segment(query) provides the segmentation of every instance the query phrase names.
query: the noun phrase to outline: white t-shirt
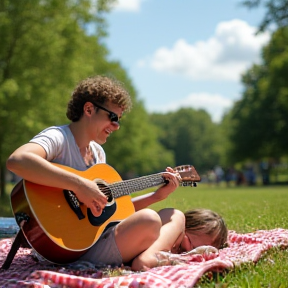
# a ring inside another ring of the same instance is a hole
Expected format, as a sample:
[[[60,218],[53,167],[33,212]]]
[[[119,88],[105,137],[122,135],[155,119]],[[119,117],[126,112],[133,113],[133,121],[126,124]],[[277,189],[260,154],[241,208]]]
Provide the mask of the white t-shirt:
[[[47,160],[51,162],[61,164],[66,166],[71,167],[80,171],[84,171],[88,169],[80,152],[79,148],[76,143],[73,135],[68,125],[61,126],[54,126],[47,128],[34,137],[28,142],[40,144],[45,150],[47,154]],[[106,156],[104,151],[102,147],[94,141],[91,141],[89,145],[94,156],[95,161],[92,165],[99,163],[106,163]]]

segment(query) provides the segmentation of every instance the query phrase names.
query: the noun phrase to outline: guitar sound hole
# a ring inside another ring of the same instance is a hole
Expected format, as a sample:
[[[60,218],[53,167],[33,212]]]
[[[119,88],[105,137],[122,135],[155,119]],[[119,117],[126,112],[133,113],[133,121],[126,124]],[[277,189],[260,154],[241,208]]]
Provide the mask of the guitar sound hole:
[[[106,194],[104,195],[108,197],[107,198],[108,204],[112,202],[114,203],[114,200],[110,189],[105,184],[101,183],[97,183],[97,185],[100,189],[103,194]]]

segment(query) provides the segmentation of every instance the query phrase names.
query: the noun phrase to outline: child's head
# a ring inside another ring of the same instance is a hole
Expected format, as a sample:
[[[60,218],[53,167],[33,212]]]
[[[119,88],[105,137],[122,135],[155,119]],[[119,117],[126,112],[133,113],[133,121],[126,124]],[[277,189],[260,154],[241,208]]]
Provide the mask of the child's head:
[[[223,247],[227,240],[228,231],[225,223],[223,218],[215,212],[208,209],[194,209],[188,211],[184,213],[186,220],[186,231],[187,233],[199,236],[204,234],[210,236],[212,241],[211,245],[219,249]]]

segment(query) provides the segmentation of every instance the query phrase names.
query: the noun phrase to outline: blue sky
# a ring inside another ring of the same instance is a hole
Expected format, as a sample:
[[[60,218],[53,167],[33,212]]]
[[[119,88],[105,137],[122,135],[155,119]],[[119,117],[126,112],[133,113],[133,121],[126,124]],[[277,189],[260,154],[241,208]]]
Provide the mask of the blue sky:
[[[254,63],[259,63],[261,56],[261,49],[269,40],[269,34],[255,35],[256,30],[264,16],[264,10],[260,8],[249,10],[245,7],[239,5],[239,0],[119,0],[117,4],[107,18],[108,24],[108,36],[105,42],[110,52],[110,58],[119,61],[128,73],[138,93],[138,97],[143,101],[146,108],[149,112],[163,112],[174,111],[182,107],[192,107],[196,109],[204,109],[211,115],[213,122],[220,122],[224,112],[231,108],[234,101],[240,99],[243,88],[241,84],[241,73],[249,68]]]

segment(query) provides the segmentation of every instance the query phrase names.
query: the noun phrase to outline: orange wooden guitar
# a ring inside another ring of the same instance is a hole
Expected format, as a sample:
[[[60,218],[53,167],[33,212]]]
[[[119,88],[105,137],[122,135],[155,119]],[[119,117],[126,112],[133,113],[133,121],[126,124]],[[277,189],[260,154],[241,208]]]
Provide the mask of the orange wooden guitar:
[[[106,164],[97,164],[85,171],[80,171],[64,166],[53,164],[69,171],[96,182],[100,189],[108,197],[108,203],[102,213],[99,217],[95,217],[91,212],[84,204],[80,203],[72,191],[51,187],[39,185],[22,179],[14,188],[11,194],[11,204],[14,216],[30,246],[46,259],[51,262],[60,264],[69,263],[75,261],[91,247],[98,239],[109,224],[121,221],[135,212],[130,193],[143,190],[152,187],[164,185],[166,180],[161,173],[145,176],[123,181],[118,173],[110,166]],[[190,165],[183,165],[175,168],[179,173],[181,177],[180,185],[185,186],[196,186],[196,182],[200,182],[200,178],[194,167]],[[26,220],[23,226],[19,224],[23,221]]]

